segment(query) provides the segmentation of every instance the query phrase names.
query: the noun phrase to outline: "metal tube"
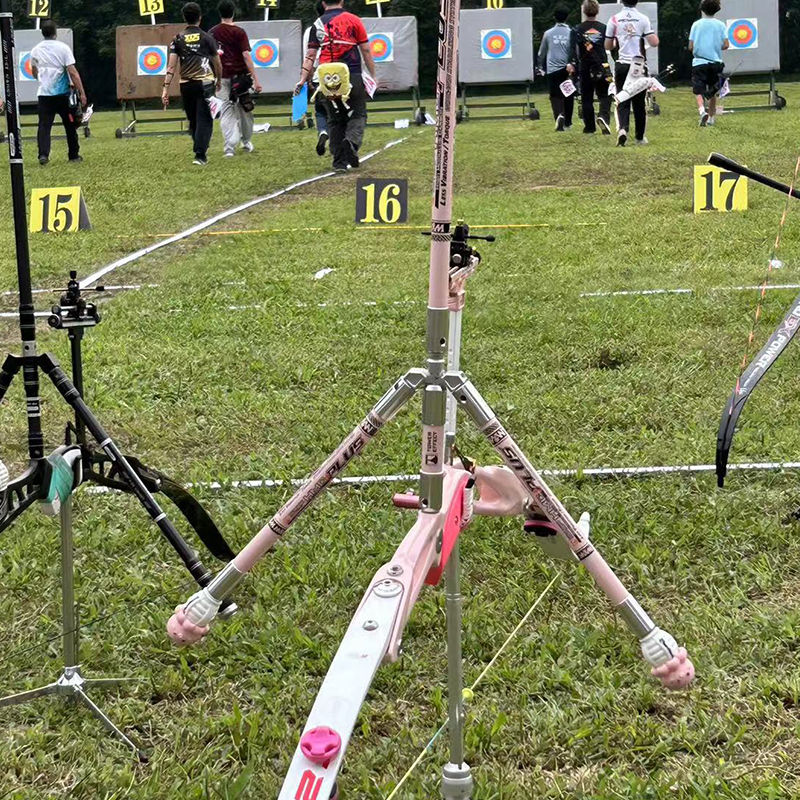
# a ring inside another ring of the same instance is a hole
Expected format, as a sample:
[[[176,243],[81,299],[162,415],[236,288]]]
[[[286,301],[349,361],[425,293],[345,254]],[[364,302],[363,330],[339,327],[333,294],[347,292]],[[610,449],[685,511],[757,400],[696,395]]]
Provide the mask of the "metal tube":
[[[60,513],[61,541],[62,602],[62,630],[65,668],[78,666],[78,634],[76,620],[74,592],[74,560],[73,537],[72,496],[70,495],[62,503]]]

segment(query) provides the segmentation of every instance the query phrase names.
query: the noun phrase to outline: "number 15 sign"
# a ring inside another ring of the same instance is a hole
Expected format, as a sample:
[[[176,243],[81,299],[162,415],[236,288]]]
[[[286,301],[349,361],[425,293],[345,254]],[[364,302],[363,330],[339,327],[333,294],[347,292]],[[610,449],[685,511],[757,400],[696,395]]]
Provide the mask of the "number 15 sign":
[[[715,211],[721,212],[744,211],[748,209],[748,180],[736,173],[707,165],[694,167],[694,213]]]

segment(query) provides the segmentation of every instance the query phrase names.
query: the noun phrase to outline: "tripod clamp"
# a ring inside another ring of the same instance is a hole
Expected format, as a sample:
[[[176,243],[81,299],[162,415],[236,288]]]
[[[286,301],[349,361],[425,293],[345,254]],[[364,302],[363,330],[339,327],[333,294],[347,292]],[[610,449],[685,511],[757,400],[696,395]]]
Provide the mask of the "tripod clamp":
[[[60,303],[51,307],[51,314],[48,318],[48,324],[51,328],[68,330],[78,328],[82,329],[94,327],[101,321],[101,316],[95,304],[87,302],[83,296],[81,288],[77,278],[77,271],[71,269],[66,290],[60,299]],[[104,286],[99,286],[90,291],[104,291]]]

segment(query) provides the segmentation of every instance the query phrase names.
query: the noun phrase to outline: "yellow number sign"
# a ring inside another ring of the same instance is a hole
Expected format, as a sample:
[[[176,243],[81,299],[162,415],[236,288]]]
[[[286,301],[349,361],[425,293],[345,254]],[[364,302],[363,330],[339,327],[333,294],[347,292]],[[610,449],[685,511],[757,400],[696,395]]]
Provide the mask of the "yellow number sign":
[[[504,0],[486,0],[486,9],[502,9],[504,6]]]
[[[276,9],[279,7],[279,0],[258,0],[257,7],[263,8],[267,8]]]
[[[140,15],[147,16],[164,13],[164,0],[139,0],[139,5]]]
[[[748,207],[748,182],[746,178],[736,173],[708,165],[694,167],[694,212],[698,213],[714,211],[720,212],[745,211]]]
[[[30,213],[30,229],[31,233],[40,232],[73,232],[78,230],[91,228],[87,210],[80,187],[60,187],[56,188],[36,188],[32,190]]]
[[[364,0],[366,6],[367,5],[371,5],[384,4],[389,2],[389,0]]]
[[[392,224],[406,221],[408,214],[408,182],[404,179],[393,180],[379,179],[359,179],[356,188],[356,222],[362,224],[373,224],[377,223]]]
[[[45,18],[50,16],[50,0],[29,0],[28,7],[28,16],[35,17]]]

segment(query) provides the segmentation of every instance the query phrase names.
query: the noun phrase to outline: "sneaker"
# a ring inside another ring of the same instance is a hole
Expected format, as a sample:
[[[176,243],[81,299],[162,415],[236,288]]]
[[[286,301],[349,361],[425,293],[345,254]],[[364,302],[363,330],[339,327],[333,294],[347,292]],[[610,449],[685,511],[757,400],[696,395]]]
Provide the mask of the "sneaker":
[[[564,126],[564,130],[567,131],[571,130],[572,126],[571,124]]]
[[[704,110],[700,115],[700,121],[699,123],[700,127],[706,127],[708,124],[710,118],[709,114]]]
[[[325,155],[327,143],[329,138],[329,134],[325,131],[324,131],[319,133],[319,134],[316,146],[316,152],[318,156],[323,156]]]
[[[345,138],[342,143],[342,149],[344,157],[350,166],[354,168],[358,167],[360,163],[357,153],[351,142]]]
[[[586,128],[584,128],[582,132],[585,134],[593,134],[597,131],[593,130],[590,130]]]
[[[628,137],[626,129],[620,129],[618,133],[617,140],[617,146],[621,147],[625,147],[627,142]]]
[[[251,141],[242,141],[241,146],[244,151],[249,153],[253,152],[255,148]]]
[[[334,167],[334,172],[338,174],[343,174],[347,173],[349,167],[345,166],[337,166],[339,167]]]
[[[708,126],[714,126],[716,122],[716,118],[715,116],[711,116],[708,120]]]
[[[639,145],[649,145],[649,140],[645,137],[640,138],[642,139],[636,139],[636,144]]]
[[[45,165],[49,163],[49,157],[45,156],[38,156],[38,161],[40,165]]]
[[[72,163],[76,163],[83,162],[83,157],[79,155],[78,156],[71,158],[67,159]]]
[[[604,135],[611,135],[611,130],[609,124],[603,118],[597,118],[597,124],[600,129]]]
[[[208,162],[206,158],[201,156],[195,156],[195,157],[192,163],[195,165],[204,166],[206,166]]]
[[[226,158],[234,157],[235,153],[233,151],[228,150],[224,151],[223,156]]]
[[[559,115],[556,120],[555,129],[557,132],[561,132],[565,130],[565,120],[563,115]]]

